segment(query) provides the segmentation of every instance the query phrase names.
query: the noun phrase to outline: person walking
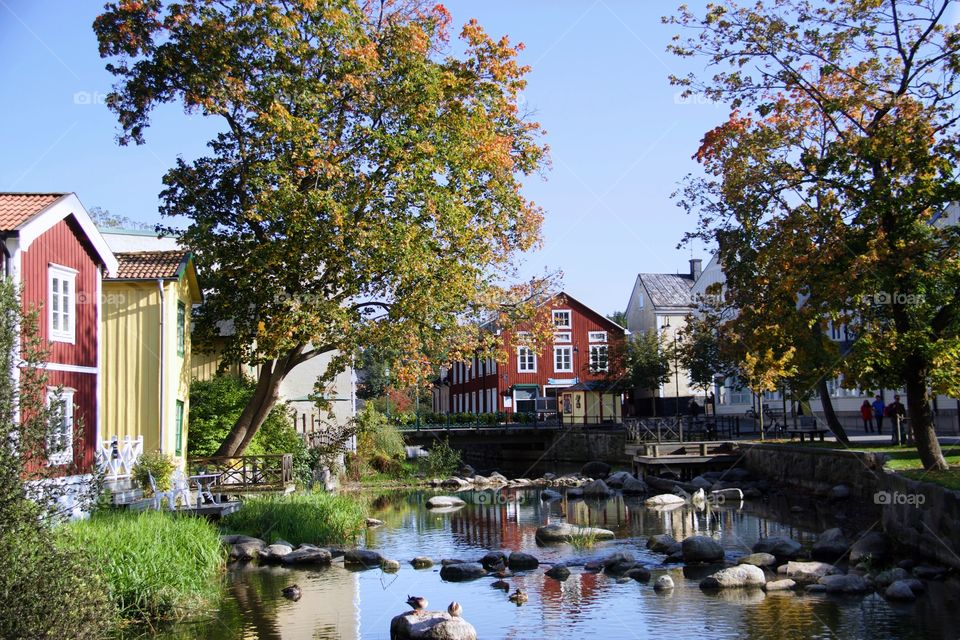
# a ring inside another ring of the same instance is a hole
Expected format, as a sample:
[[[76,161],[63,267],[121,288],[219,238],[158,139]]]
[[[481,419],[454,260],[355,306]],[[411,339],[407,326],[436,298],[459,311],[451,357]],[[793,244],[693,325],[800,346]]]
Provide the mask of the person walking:
[[[866,398],[860,408],[860,411],[863,422],[863,426],[866,433],[872,432],[874,420],[874,411],[872,406]]]
[[[894,395],[894,401],[886,407],[885,414],[893,420],[892,435],[892,444],[904,444],[909,441],[908,426],[904,421],[907,415],[905,406],[901,403],[899,395]],[[895,428],[899,423],[900,429]],[[897,441],[898,435],[898,431],[900,440]]]
[[[877,431],[878,435],[882,433],[882,423],[886,407],[880,395],[876,395],[875,400],[872,404]]]

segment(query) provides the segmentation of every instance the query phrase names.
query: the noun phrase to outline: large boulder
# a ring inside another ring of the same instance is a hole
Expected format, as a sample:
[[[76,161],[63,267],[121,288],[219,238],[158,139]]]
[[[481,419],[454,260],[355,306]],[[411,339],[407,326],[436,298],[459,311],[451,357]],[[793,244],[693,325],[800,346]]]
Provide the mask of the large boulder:
[[[764,585],[764,590],[768,592],[781,591],[786,591],[795,589],[797,584],[793,579],[781,579],[780,580],[770,581]]]
[[[558,492],[554,490],[550,489],[545,489],[541,492],[540,497],[541,501],[548,502],[558,500],[562,498],[562,495]]]
[[[243,536],[231,545],[229,554],[232,559],[243,560],[250,560],[257,557],[263,552],[267,545],[260,539]]]
[[[633,477],[631,473],[626,471],[619,471],[609,475],[606,479],[606,484],[611,487],[618,488],[622,487],[625,481]]]
[[[568,542],[575,536],[591,536],[599,540],[616,538],[614,532],[605,529],[592,527],[582,527],[565,523],[556,523],[542,526],[537,529],[535,536],[538,543],[543,544],[561,542]]]
[[[609,474],[611,470],[611,466],[605,462],[599,461],[592,461],[587,463],[581,468],[580,472],[584,477],[595,478],[606,478]]]
[[[622,485],[622,492],[626,495],[644,495],[649,492],[649,488],[644,481],[630,476],[632,477],[627,478]]]
[[[304,544],[289,553],[284,555],[279,558],[280,562],[286,565],[306,565],[310,564],[329,565],[332,559],[330,551],[326,549]]]
[[[660,494],[646,499],[645,504],[647,506],[660,506],[679,505],[686,502],[685,498],[672,494]]]
[[[768,553],[753,553],[738,559],[737,564],[747,564],[762,568],[774,566],[777,562],[776,557]]]
[[[286,544],[275,543],[267,546],[259,553],[259,560],[262,562],[280,562],[283,557],[293,552],[293,547]]]
[[[556,565],[544,573],[545,575],[561,582],[568,579],[571,573],[568,567],[561,565]]]
[[[654,589],[658,591],[665,591],[672,590],[675,586],[672,578],[668,575],[662,575],[655,580]]]
[[[607,497],[614,493],[613,492],[602,479],[596,479],[587,484],[582,487],[582,494],[586,497]]]
[[[779,560],[792,560],[799,556],[802,549],[801,544],[789,538],[783,537],[770,537],[758,541],[751,550],[755,553],[768,553],[773,555]]]
[[[433,560],[429,557],[425,556],[417,556],[410,561],[411,565],[416,569],[424,569],[431,568],[434,564]]]
[[[378,552],[366,549],[351,549],[344,552],[344,564],[348,566],[367,568],[375,568],[380,567],[384,559]]]
[[[805,562],[795,561],[791,561],[779,568],[778,572],[786,578],[791,579],[800,584],[816,583],[822,578],[829,575],[835,575],[842,572],[832,564],[816,561],[809,561]]]
[[[427,500],[426,505],[428,509],[432,509],[465,506],[465,501],[458,497],[454,496],[433,496]]]
[[[682,541],[681,548],[684,562],[689,563],[709,563],[722,562],[724,559],[724,551],[721,545],[715,540],[707,536],[690,536]]]
[[[450,564],[442,567],[440,571],[440,576],[444,581],[455,582],[470,581],[484,576],[488,573],[480,563],[468,562],[462,562],[464,563]]]
[[[623,577],[632,579],[638,582],[648,582],[651,577],[651,573],[649,569],[639,565],[635,565],[634,567],[626,571],[623,575]]]
[[[604,572],[613,576],[622,576],[628,571],[636,566],[636,561],[633,555],[628,552],[617,552],[605,557],[602,561]]]
[[[484,555],[479,562],[487,571],[495,569],[499,570],[507,565],[507,554],[501,551],[491,551]]]
[[[472,483],[462,478],[455,476],[453,476],[442,481],[440,486],[446,488],[450,488],[458,490],[464,490],[472,487]]]
[[[852,574],[845,574],[841,575],[828,575],[819,579],[818,584],[823,585],[827,593],[865,593],[872,590],[872,586],[868,580],[861,576]]]
[[[690,481],[691,485],[698,489],[703,489],[706,491],[711,489],[714,483],[714,482],[707,479],[702,476],[697,476]]]
[[[649,537],[646,543],[646,547],[652,551],[658,553],[667,553],[678,543],[673,537],[668,534],[657,534]]]
[[[903,601],[911,601],[916,599],[916,596],[910,584],[907,580],[897,580],[890,584],[886,589],[884,593],[885,597],[892,600]]]
[[[833,528],[827,530],[820,534],[811,550],[811,555],[813,559],[829,562],[835,562],[846,554],[850,548],[850,544],[840,528]]]
[[[891,550],[889,540],[885,534],[877,531],[870,531],[856,540],[850,548],[849,561],[851,565],[856,565],[861,561],[869,558],[874,563],[881,563],[889,559]]]
[[[515,552],[510,554],[508,561],[508,566],[510,570],[515,571],[529,570],[536,569],[539,565],[538,559],[533,555],[521,552]]]
[[[910,574],[904,569],[896,566],[895,568],[881,572],[874,577],[874,582],[881,587],[885,587],[897,581],[904,581],[910,578]]]
[[[476,640],[477,636],[475,628],[463,618],[450,616],[447,612],[424,611],[419,613],[410,612],[396,616],[391,620],[390,629],[390,640]]]
[[[763,569],[750,564],[743,564],[723,569],[703,579],[700,583],[701,589],[722,589],[731,588],[764,587],[766,580]]]

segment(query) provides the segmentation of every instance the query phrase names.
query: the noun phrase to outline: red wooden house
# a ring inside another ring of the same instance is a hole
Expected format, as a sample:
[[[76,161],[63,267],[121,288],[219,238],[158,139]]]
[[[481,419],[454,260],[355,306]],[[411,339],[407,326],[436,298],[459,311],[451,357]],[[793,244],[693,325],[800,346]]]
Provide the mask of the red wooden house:
[[[93,467],[97,447],[99,419],[97,404],[100,360],[100,316],[101,282],[105,272],[116,274],[117,261],[76,195],[72,193],[0,193],[0,234],[4,253],[3,272],[20,287],[24,309],[37,309],[39,333],[49,352],[46,366],[49,398],[61,403],[57,424],[52,425],[47,453],[48,463],[51,467],[73,468],[85,473]]]
[[[491,412],[552,414],[560,410],[567,421],[595,423],[619,421],[621,413],[619,393],[611,391],[609,383],[613,354],[620,353],[625,340],[625,329],[565,293],[560,292],[540,304],[552,331],[551,339],[539,349],[523,345],[522,336],[506,332],[502,336],[508,357],[506,363],[498,363],[491,358],[473,358],[471,362],[455,363],[444,373],[446,389],[435,391],[435,412],[486,413]],[[516,334],[524,333],[522,326]]]

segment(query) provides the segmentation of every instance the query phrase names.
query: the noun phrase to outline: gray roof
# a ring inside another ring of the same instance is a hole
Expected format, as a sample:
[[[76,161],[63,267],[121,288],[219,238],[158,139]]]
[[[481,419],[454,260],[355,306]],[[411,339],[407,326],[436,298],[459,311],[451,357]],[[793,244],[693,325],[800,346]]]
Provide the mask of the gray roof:
[[[641,273],[639,277],[648,294],[650,303],[656,307],[690,308],[694,306],[691,293],[691,289],[694,282],[691,275],[685,274]]]

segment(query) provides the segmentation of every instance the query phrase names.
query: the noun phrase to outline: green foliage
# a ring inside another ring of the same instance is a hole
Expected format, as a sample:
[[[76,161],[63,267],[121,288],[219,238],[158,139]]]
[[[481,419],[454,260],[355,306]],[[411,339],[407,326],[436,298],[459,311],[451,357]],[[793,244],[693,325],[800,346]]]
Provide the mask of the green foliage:
[[[45,403],[46,373],[40,365],[45,357],[44,347],[36,335],[36,313],[24,315],[16,288],[8,279],[0,281],[0,546],[8,556],[0,578],[0,638],[65,638],[90,639],[102,637],[114,619],[106,589],[86,549],[64,548],[51,526],[59,516],[56,505],[57,491],[35,484],[30,487],[34,501],[27,498],[25,480],[36,481],[57,468],[45,465],[45,451],[49,414]],[[23,358],[18,387],[14,385],[13,372]],[[13,347],[19,343],[19,352]]]
[[[585,529],[579,529],[577,532],[573,533],[569,536],[569,542],[575,549],[588,549],[594,547],[598,540],[596,532]]]
[[[460,452],[450,447],[448,438],[441,440],[437,440],[429,449],[429,454],[423,463],[424,471],[431,476],[448,476],[454,473],[462,466],[462,462]]]
[[[619,310],[605,316],[610,320],[615,323],[624,328],[627,329],[627,322],[626,311],[619,311]]]
[[[214,455],[242,413],[244,408],[254,393],[255,383],[248,378],[219,374],[208,380],[192,382],[190,394],[190,428],[188,440],[188,454],[192,457],[201,457]],[[310,454],[304,440],[295,430],[290,414],[282,407],[274,407],[244,453],[251,455],[285,453],[293,453],[295,473],[301,483],[309,482],[312,468]]]
[[[294,544],[338,545],[352,543],[364,528],[365,511],[362,503],[352,496],[331,494],[319,491],[277,495],[256,496],[245,500],[242,508],[224,518],[221,525],[225,531],[257,537],[271,542],[282,539]]]
[[[225,558],[216,528],[204,519],[176,516],[163,512],[148,511],[141,513],[120,512],[97,514],[87,520],[77,521],[63,527],[60,538],[69,549],[85,550],[103,575],[109,588],[110,597],[121,618],[142,621],[154,621],[180,618],[201,613],[216,605],[220,590]]]
[[[149,475],[153,476],[158,491],[165,491],[170,489],[171,477],[176,466],[172,457],[159,451],[144,452],[138,459],[133,469],[133,478],[139,485],[149,493],[150,489]]]
[[[668,350],[661,337],[656,331],[649,331],[639,333],[632,337],[626,346],[625,363],[630,382],[638,389],[651,390],[670,380],[672,368]]]

